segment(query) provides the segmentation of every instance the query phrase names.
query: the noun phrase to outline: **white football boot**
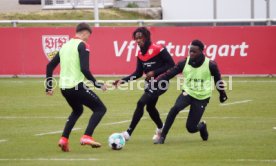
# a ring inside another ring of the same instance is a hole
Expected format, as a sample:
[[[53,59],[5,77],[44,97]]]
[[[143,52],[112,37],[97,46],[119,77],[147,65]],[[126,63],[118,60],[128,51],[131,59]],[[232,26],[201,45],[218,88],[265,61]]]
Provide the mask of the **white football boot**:
[[[126,141],[129,141],[131,136],[129,134],[127,131],[125,131],[121,133],[123,137],[124,137]]]
[[[152,138],[154,143],[158,141],[160,139],[163,128],[163,127],[160,129],[157,128],[154,135],[153,134],[153,138]]]

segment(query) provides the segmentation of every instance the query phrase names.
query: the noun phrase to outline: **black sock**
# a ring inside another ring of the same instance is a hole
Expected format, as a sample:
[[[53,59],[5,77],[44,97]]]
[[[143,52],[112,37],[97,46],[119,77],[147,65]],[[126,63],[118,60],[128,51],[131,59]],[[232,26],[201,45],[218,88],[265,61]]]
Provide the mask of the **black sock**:
[[[206,125],[202,122],[200,122],[197,126],[197,127],[199,131]]]
[[[129,135],[131,135],[133,131],[131,128],[128,128],[127,131]]]

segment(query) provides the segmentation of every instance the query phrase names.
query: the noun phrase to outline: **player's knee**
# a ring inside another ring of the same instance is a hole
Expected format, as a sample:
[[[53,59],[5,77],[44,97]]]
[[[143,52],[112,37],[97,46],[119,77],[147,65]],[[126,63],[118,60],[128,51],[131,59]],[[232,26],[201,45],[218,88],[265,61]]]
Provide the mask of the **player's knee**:
[[[99,109],[100,112],[104,115],[106,113],[107,109],[105,105],[102,105]]]
[[[142,100],[139,100],[137,103],[137,107],[140,108],[145,108],[143,107],[147,104]]]
[[[95,109],[92,110],[99,115],[103,115],[102,116],[106,113],[107,109],[104,104],[102,104],[98,105]]]
[[[182,110],[181,108],[176,105],[172,107],[170,111],[171,112],[177,113]]]
[[[155,106],[153,106],[147,105],[146,108],[147,111],[149,112],[156,109]]]
[[[194,133],[198,131],[197,125],[194,125],[187,123],[186,126],[188,132],[190,133]]]
[[[144,109],[143,108],[139,108],[139,107],[135,109],[134,116],[138,118],[141,118],[142,117],[144,113]]]
[[[81,116],[83,112],[83,108],[77,108],[79,109],[74,109],[73,112],[74,115],[77,116]]]

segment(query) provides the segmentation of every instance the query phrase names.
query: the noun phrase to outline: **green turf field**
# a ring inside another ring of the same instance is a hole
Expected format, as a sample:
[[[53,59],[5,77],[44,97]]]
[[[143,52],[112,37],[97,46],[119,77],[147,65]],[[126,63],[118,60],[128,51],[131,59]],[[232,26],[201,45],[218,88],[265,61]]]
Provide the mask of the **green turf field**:
[[[73,131],[70,138],[70,144],[71,152],[67,153],[61,152],[57,145],[61,133],[54,133],[63,129],[66,118],[71,110],[57,89],[53,97],[45,96],[42,78],[0,78],[0,165],[33,165],[38,166],[49,165],[97,165],[110,166],[135,165],[139,166],[154,165],[158,166],[195,165],[276,165],[276,78],[233,78],[233,89],[227,91],[229,99],[225,105],[220,105],[218,101],[218,93],[214,92],[203,118],[208,123],[209,135],[208,142],[203,142],[198,133],[190,134],[186,131],[185,126],[187,112],[180,113],[171,130],[164,145],[153,145],[152,138],[155,128],[146,111],[143,120],[141,120],[131,139],[121,151],[114,151],[109,148],[107,142],[108,136],[114,132],[119,132],[126,130],[137,102],[143,91],[122,91],[116,90],[104,92],[97,90],[96,92],[108,107],[108,112],[96,130],[94,136],[96,140],[102,143],[103,147],[99,149],[93,149],[87,146],[80,146],[79,140],[83,133],[91,113],[87,107],[76,125],[77,130]],[[158,106],[163,121],[167,113],[180,92],[176,90],[176,78],[171,83],[170,90],[160,98]],[[108,78],[97,78],[106,80]]]

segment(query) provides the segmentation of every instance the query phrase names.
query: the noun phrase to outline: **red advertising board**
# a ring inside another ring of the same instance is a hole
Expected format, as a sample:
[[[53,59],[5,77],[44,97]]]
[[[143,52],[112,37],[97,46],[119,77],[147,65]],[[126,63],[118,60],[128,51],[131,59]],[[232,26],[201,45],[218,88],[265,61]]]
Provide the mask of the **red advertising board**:
[[[222,74],[276,74],[276,70],[274,50],[276,41],[276,27],[272,26],[263,26],[255,27],[150,27],[153,42],[165,45],[176,63],[187,55],[190,42],[194,39],[201,39],[205,44],[205,52],[206,56],[213,60],[217,61]],[[1,45],[0,75],[44,75],[48,61],[60,48],[64,43],[74,36],[75,28],[60,28],[0,28],[0,47]],[[132,39],[132,33],[136,27],[100,27],[93,29],[93,33],[89,41],[91,51],[90,60],[90,68],[93,74],[114,75],[129,74],[135,70],[136,58],[138,47]]]

